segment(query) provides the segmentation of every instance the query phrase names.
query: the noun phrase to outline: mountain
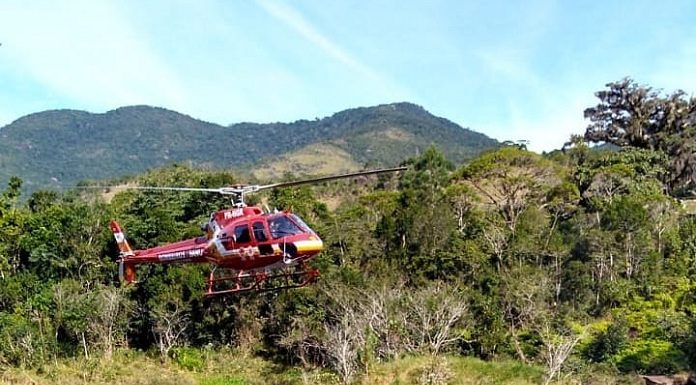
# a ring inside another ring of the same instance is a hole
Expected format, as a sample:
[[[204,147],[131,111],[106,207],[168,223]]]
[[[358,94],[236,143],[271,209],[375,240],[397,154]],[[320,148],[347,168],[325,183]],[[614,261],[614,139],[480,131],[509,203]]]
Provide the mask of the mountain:
[[[484,135],[461,127],[446,119],[434,116],[421,107],[408,103],[397,103],[378,106],[350,109],[322,119],[302,120],[291,123],[241,123],[224,126],[206,122],[167,109],[145,106],[124,107],[101,114],[72,110],[54,110],[27,115],[0,129],[0,183],[4,184],[13,175],[21,177],[28,191],[51,186],[69,186],[85,179],[103,179],[139,173],[146,169],[177,162],[217,168],[255,168],[259,177],[272,176],[287,171],[303,173],[319,169],[330,172],[361,168],[367,164],[373,166],[390,166],[416,154],[431,144],[435,144],[453,161],[462,162],[489,148],[497,146],[498,142]]]

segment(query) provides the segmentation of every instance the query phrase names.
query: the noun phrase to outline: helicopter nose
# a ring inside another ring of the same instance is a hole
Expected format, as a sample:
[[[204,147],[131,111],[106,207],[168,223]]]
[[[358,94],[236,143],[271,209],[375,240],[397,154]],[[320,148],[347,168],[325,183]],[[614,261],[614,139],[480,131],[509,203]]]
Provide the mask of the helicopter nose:
[[[298,241],[294,242],[297,249],[299,253],[315,253],[319,252],[323,250],[323,242],[319,237],[315,235],[311,235],[307,240]]]

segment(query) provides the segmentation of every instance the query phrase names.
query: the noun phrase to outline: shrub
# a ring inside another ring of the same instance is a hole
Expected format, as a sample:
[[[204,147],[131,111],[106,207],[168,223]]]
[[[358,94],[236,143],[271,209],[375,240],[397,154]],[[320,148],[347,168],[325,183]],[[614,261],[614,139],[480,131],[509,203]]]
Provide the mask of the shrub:
[[[199,349],[190,348],[184,347],[173,349],[170,353],[171,357],[173,358],[177,365],[184,369],[192,371],[202,371],[204,367],[205,363],[205,359],[203,356],[203,351]]]
[[[613,357],[618,369],[623,372],[633,372],[657,374],[662,373],[673,373],[686,368],[686,358],[683,352],[677,348],[670,342],[659,340],[639,340],[632,343]]]
[[[582,354],[589,360],[596,363],[603,362],[619,352],[626,345],[628,329],[624,322],[617,322],[612,324],[605,330],[598,333],[596,337],[587,345]]]

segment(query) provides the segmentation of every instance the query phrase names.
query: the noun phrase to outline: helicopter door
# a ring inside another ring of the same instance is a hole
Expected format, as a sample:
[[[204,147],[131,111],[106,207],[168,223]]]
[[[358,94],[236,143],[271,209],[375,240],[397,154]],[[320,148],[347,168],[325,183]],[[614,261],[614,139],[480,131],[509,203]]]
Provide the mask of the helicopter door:
[[[236,226],[234,230],[235,240],[235,248],[247,246],[251,242],[251,238],[248,226],[246,223],[241,225]]]
[[[246,224],[235,226],[234,231],[234,241],[237,246],[251,242],[251,236],[249,233],[249,225]]]
[[[252,229],[254,238],[257,242],[260,255],[265,256],[270,256],[274,254],[272,245],[268,244],[269,238],[264,221],[257,221],[252,224]]]
[[[264,223],[260,221],[256,222],[254,222],[252,226],[253,230],[253,234],[256,241],[260,243],[268,241],[268,237],[265,228]]]

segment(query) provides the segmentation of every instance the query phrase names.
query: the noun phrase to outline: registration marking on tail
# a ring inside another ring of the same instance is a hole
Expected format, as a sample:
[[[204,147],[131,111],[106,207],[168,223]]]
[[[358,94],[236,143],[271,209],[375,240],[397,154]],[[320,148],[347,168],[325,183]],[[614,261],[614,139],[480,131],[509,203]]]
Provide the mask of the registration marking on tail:
[[[184,260],[192,258],[201,257],[203,254],[203,249],[191,249],[193,250],[188,250],[166,253],[158,254],[158,260],[164,262]]]

